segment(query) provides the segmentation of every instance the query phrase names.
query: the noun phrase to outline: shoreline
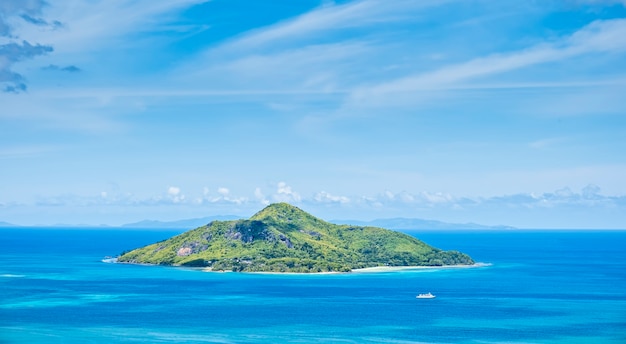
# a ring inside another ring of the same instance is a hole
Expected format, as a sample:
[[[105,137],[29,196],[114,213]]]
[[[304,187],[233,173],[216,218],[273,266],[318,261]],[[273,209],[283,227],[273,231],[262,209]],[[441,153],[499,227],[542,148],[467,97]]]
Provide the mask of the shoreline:
[[[421,270],[453,269],[460,269],[477,268],[491,266],[491,263],[483,263],[479,262],[471,265],[453,265],[431,266],[385,266],[371,267],[358,269],[354,269],[350,272],[355,273],[364,273],[387,272],[414,271]]]
[[[316,272],[280,272],[258,271],[244,271],[238,272],[243,274],[282,275],[332,275],[357,273],[355,274],[374,273],[405,272],[425,270],[459,269],[478,268],[492,266],[493,264],[480,262],[470,265],[452,265],[430,266],[382,266],[354,269],[347,272],[336,271]],[[234,273],[234,271],[214,270],[210,267],[188,267],[180,265],[164,265],[145,263],[138,263],[120,262],[115,258],[108,257],[100,261],[106,263],[151,266],[156,266],[180,268],[210,273]]]
[[[431,266],[380,266],[356,269],[346,272],[335,271],[325,272],[264,272],[266,271],[250,272],[243,271],[239,273],[248,274],[277,275],[338,275],[357,274],[380,273],[405,272],[424,270],[464,269],[477,268],[492,266],[494,264],[488,263],[483,263],[479,262],[471,265],[453,265]],[[204,272],[230,273],[233,271],[213,271],[209,268],[200,270]]]

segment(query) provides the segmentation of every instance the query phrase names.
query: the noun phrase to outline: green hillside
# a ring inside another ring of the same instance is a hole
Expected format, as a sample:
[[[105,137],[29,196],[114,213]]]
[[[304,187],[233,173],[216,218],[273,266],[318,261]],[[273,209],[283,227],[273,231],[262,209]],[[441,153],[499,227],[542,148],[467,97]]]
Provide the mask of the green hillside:
[[[215,271],[282,272],[314,272],[347,271],[359,268],[382,266],[434,266],[464,264],[469,265],[475,263],[470,257],[457,251],[443,251],[432,247],[408,235],[380,228],[332,224],[319,219],[295,207],[285,203],[271,204],[247,220],[214,221],[205,226],[194,229],[163,241],[124,253],[118,258],[118,262],[185,266],[210,268]]]

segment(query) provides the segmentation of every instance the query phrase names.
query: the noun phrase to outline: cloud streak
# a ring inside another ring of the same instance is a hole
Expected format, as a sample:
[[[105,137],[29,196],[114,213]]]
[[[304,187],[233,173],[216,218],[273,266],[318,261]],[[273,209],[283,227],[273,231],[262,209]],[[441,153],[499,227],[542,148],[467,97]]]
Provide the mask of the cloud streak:
[[[378,102],[389,104],[384,99],[393,94],[413,94],[421,90],[438,90],[450,87],[454,88],[463,87],[463,82],[469,81],[534,65],[562,60],[585,54],[604,53],[620,53],[626,50],[626,19],[616,19],[612,20],[595,21],[571,35],[553,43],[543,43],[527,49],[510,53],[502,53],[474,59],[467,62],[446,66],[431,72],[417,74],[382,83],[375,86],[362,88],[356,91],[353,95],[355,102],[371,104],[372,96]]]
[[[23,28],[24,34],[39,40],[49,42],[59,51],[65,53],[85,53],[106,50],[113,45],[127,44],[126,40],[119,39],[126,35],[135,35],[161,29],[167,30],[167,25],[182,11],[192,6],[206,2],[208,0],[158,0],[147,2],[139,2],[131,0],[107,1],[102,0],[92,1],[85,1],[73,0],[66,3],[57,5],[49,10],[50,15],[59,19],[58,21],[64,23],[63,30],[42,31],[31,28]]]
[[[274,47],[297,40],[308,39],[327,32],[344,30],[348,28],[375,26],[385,22],[394,22],[414,20],[409,14],[430,7],[442,5],[450,1],[436,1],[426,0],[417,2],[404,0],[398,0],[393,2],[377,0],[362,0],[340,5],[328,4],[317,9],[289,20],[284,21],[272,26],[253,31],[227,44],[219,49],[234,50],[254,50],[266,45]]]

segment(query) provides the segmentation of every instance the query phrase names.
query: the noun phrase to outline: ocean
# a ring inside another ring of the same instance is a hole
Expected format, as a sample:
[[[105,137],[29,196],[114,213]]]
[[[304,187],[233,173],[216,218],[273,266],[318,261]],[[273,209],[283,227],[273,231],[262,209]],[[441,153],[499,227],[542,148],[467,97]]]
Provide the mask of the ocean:
[[[418,270],[414,271],[309,275],[301,274],[266,274],[212,273],[180,268],[104,263],[103,259],[146,244],[165,239],[181,232],[160,230],[0,228],[0,343],[626,343],[626,231],[413,231],[407,232],[438,248],[459,250],[469,254],[477,261],[492,264],[478,268]],[[417,293],[435,293],[435,299],[416,299]]]

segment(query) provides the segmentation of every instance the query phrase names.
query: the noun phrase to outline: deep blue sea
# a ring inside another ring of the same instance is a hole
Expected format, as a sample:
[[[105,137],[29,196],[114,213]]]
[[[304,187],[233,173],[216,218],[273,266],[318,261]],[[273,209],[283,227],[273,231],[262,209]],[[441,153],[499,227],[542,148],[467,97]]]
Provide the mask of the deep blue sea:
[[[409,232],[430,244],[445,249],[456,249],[470,254],[475,260],[493,264],[487,267],[464,269],[443,269],[380,273],[361,273],[318,275],[281,275],[226,273],[211,273],[179,268],[103,263],[104,257],[170,237],[180,231],[4,228],[0,230],[0,343],[399,343],[626,343],[626,231],[481,231]],[[416,293],[432,292],[436,299],[415,299]]]

